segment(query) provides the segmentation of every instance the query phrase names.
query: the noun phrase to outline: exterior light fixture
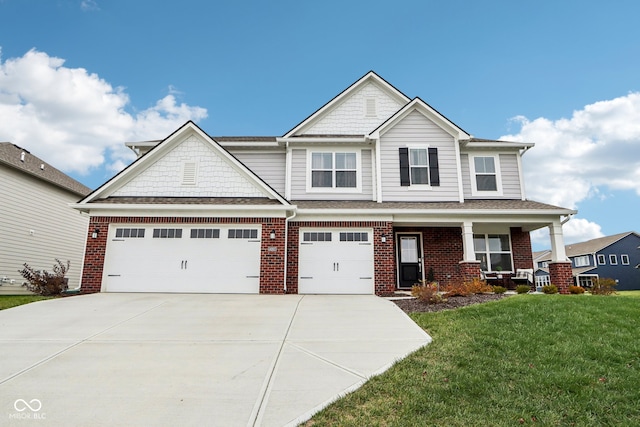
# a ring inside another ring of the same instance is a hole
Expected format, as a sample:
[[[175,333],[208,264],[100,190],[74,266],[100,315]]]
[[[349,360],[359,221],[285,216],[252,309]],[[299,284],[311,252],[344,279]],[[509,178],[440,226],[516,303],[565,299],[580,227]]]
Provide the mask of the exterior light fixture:
[[[386,243],[386,236],[387,235],[383,234],[381,236],[381,241],[382,243]]]
[[[99,229],[97,228],[95,228],[91,236],[92,239],[96,239],[99,233]]]
[[[276,238],[276,234],[275,230],[272,230],[270,233],[270,239],[272,239],[272,240]]]

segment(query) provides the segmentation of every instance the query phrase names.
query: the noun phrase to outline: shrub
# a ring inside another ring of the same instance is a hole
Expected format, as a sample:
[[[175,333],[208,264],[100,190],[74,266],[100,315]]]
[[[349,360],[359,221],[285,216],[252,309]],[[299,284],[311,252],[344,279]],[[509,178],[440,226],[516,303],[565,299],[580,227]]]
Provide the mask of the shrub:
[[[414,285],[411,290],[411,295],[419,300],[428,304],[436,304],[446,302],[446,300],[443,296],[438,290],[438,285],[435,283],[425,283]]]
[[[475,278],[470,281],[466,281],[468,291],[472,294],[479,294],[491,292],[493,291],[492,287],[486,283],[487,282],[478,278]]]
[[[471,295],[475,294],[479,294],[492,291],[491,286],[487,285],[485,281],[475,278],[471,280],[461,281],[453,281],[449,283],[443,287],[443,291],[446,297],[461,296],[465,297]]]
[[[586,290],[582,287],[573,285],[568,287],[568,289],[571,294],[583,294],[585,291]]]
[[[502,286],[496,285],[497,286],[493,286],[493,292],[496,294],[502,294],[506,292],[507,290],[508,289]]]
[[[615,288],[617,285],[614,279],[608,278],[598,278],[593,282],[593,286],[591,288],[591,293],[594,295],[608,295],[615,294]]]
[[[526,285],[518,285],[516,288],[517,295],[518,294],[523,294],[527,293],[531,290],[530,286]]]
[[[552,284],[548,285],[544,285],[542,289],[543,293],[548,294],[557,294],[558,292],[558,290],[556,286]]]
[[[64,265],[59,259],[55,259],[56,263],[53,266],[53,272],[49,272],[45,270],[36,270],[29,266],[27,263],[23,264],[23,269],[18,271],[27,281],[26,286],[28,290],[42,296],[48,296],[59,295],[68,288],[68,279],[64,277],[70,266],[70,260]]]

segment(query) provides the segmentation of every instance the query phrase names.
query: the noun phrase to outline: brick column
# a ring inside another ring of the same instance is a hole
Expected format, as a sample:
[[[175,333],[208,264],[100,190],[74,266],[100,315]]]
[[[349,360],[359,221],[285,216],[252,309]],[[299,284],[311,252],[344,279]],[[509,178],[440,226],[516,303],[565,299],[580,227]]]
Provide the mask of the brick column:
[[[103,218],[99,217],[98,218],[92,217],[89,224],[86,240],[85,252],[80,291],[83,294],[101,292],[102,279],[104,264],[107,239],[109,226],[109,222]],[[93,232],[97,232],[96,238],[92,238]]]
[[[284,257],[285,241],[285,218],[270,218],[262,223],[261,250],[260,275],[260,294],[284,294],[284,269],[285,261]],[[274,239],[271,239],[271,232],[274,232]]]
[[[568,291],[569,286],[573,285],[572,266],[571,262],[566,261],[564,262],[557,261],[557,262],[549,262],[550,280],[551,284],[555,285],[558,289],[559,293],[564,294],[569,294],[569,289]]]
[[[396,287],[395,272],[394,240],[393,225],[391,222],[376,222],[374,228],[373,238],[374,250],[374,268],[375,294],[379,296],[389,295],[394,293]],[[385,242],[381,242],[384,234]]]
[[[461,275],[463,280],[479,279],[481,276],[481,261],[460,261],[459,264],[460,275]]]

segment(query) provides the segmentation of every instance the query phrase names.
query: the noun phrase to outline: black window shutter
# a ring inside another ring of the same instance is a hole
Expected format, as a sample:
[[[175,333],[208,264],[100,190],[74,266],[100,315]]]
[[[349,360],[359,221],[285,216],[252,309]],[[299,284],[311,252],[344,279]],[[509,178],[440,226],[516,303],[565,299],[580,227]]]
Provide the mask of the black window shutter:
[[[402,146],[399,150],[399,155],[400,163],[399,161],[400,169],[400,176],[401,186],[410,186],[410,174],[409,165],[408,148]]]
[[[439,170],[438,159],[437,148],[429,148],[428,151],[429,170],[430,180],[432,186],[440,186]]]

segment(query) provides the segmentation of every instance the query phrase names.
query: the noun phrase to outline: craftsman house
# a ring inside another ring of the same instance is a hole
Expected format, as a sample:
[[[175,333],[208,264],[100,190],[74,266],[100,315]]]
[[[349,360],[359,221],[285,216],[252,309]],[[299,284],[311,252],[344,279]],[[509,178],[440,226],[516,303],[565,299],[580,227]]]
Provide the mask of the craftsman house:
[[[572,264],[572,274],[576,285],[584,287],[591,287],[596,278],[611,278],[617,282],[616,290],[640,290],[640,234],[632,231],[594,239],[565,246],[565,251]],[[551,251],[534,252],[535,274],[536,285],[541,286],[552,283],[548,266],[551,256]]]
[[[90,215],[81,292],[317,293],[384,294],[419,283],[431,269],[439,283],[480,276],[482,270],[508,279],[517,269],[533,268],[529,231],[549,226],[553,251],[550,274],[557,285],[571,282],[571,269],[564,253],[561,222],[575,211],[525,199],[521,157],[534,144],[476,139],[420,99],[408,97],[371,71],[280,137],[212,137],[190,121],[163,140],[127,144],[140,156],[135,162],[74,206]]]

